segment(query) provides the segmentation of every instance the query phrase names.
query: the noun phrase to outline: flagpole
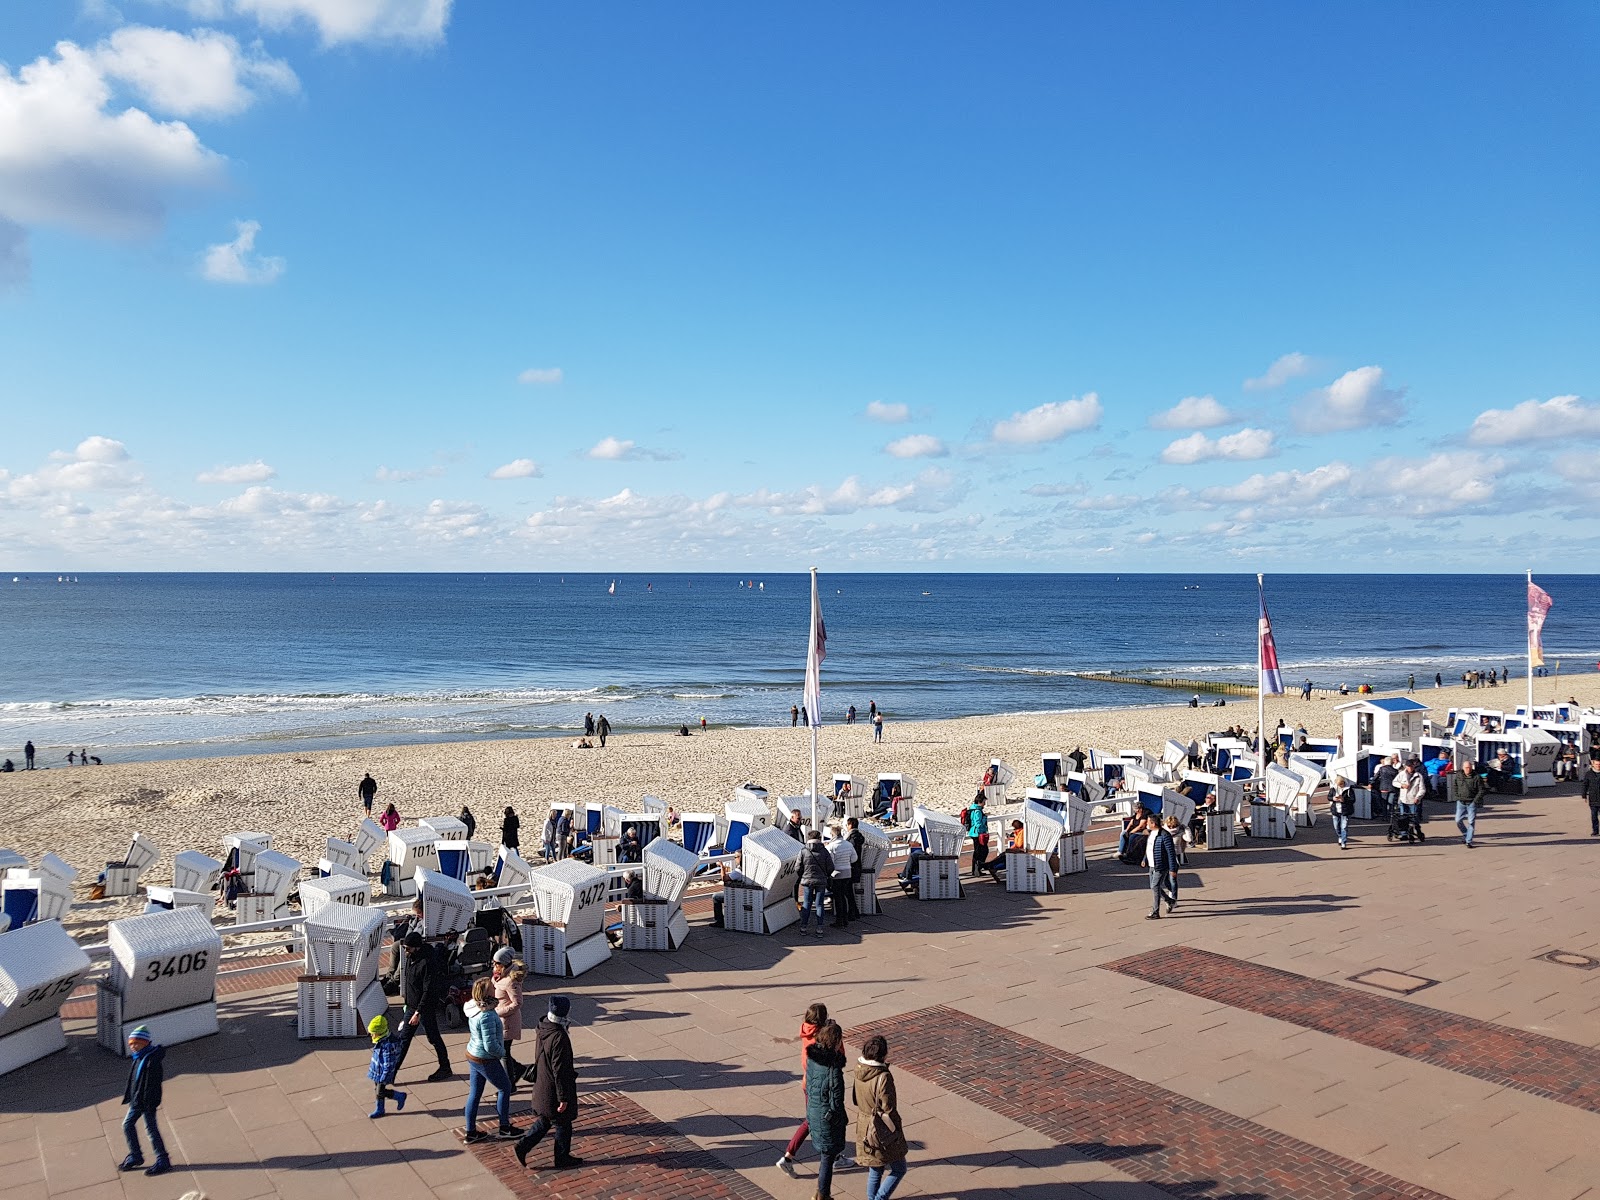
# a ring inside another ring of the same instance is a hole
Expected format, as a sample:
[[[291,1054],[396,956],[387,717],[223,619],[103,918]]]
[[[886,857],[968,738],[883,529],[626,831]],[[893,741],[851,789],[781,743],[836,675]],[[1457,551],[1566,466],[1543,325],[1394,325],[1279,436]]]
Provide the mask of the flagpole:
[[[1528,658],[1527,677],[1527,709],[1525,727],[1532,721],[1532,711],[1534,704],[1533,664],[1533,633],[1530,626],[1527,641],[1527,654]],[[1527,571],[1527,582],[1531,590],[1533,584],[1531,569]]]
[[[811,828],[818,829],[818,727],[820,715],[820,699],[810,716]],[[817,568],[810,569],[811,579],[811,622],[810,626],[811,646],[810,654],[814,658],[816,651],[815,641],[820,619],[820,605],[818,593]],[[817,690],[820,698],[820,681],[817,680]]]
[[[1264,649],[1263,640],[1258,626],[1257,642],[1258,660],[1258,700],[1257,777],[1260,782],[1260,786],[1265,787],[1265,737],[1264,714],[1264,662],[1263,657]],[[1259,596],[1264,586],[1263,574],[1257,573]]]

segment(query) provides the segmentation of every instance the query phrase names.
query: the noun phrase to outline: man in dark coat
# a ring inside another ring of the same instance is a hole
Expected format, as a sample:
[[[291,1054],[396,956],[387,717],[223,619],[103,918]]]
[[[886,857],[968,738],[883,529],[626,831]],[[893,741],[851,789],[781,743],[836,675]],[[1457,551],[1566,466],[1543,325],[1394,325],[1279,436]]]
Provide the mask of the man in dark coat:
[[[1583,779],[1582,791],[1589,808],[1592,836],[1600,838],[1600,757],[1592,757],[1589,771]]]
[[[358,793],[366,813],[370,817],[374,800],[378,790],[378,784],[368,772],[358,786]]]
[[[132,1171],[145,1166],[137,1130],[138,1122],[143,1119],[156,1160],[144,1173],[153,1176],[163,1174],[171,1170],[171,1163],[157,1124],[157,1111],[161,1103],[164,1078],[164,1047],[155,1044],[148,1027],[140,1025],[129,1033],[127,1043],[132,1062],[123,1100],[128,1107],[122,1126],[129,1153],[120,1165],[122,1171]]]
[[[1461,768],[1450,776],[1450,794],[1455,803],[1455,821],[1458,829],[1463,833],[1465,845],[1470,849],[1474,844],[1476,810],[1485,793],[1484,783],[1476,770],[1476,762],[1466,758]]]
[[[577,1105],[576,1076],[572,1046],[568,1030],[570,1002],[567,997],[558,995],[551,998],[547,1014],[537,1027],[534,1063],[531,1073],[533,1082],[532,1106],[535,1118],[526,1132],[515,1144],[514,1151],[520,1164],[526,1167],[528,1154],[547,1132],[554,1128],[554,1167],[561,1168],[581,1166],[584,1160],[571,1154],[571,1141]]]
[[[1177,877],[1178,865],[1176,848],[1171,833],[1160,826],[1158,816],[1151,815],[1146,818],[1147,832],[1147,854],[1152,902],[1152,911],[1146,919],[1159,919],[1161,901],[1166,898],[1169,915],[1177,904]]]
[[[856,856],[851,866],[851,887],[848,898],[848,913],[850,920],[858,919],[861,915],[857,893],[861,882],[863,870],[861,861],[865,839],[859,828],[859,819],[852,817],[846,821],[849,832],[846,839],[851,846]]]
[[[611,725],[605,715],[601,714],[596,723],[596,730],[599,740],[599,744],[601,748],[605,748],[606,740],[611,731]]]
[[[413,928],[404,939],[405,954],[402,972],[402,993],[404,1005],[404,1027],[397,1071],[403,1063],[419,1026],[437,1055],[438,1067],[428,1078],[431,1082],[449,1080],[453,1074],[446,1047],[438,1027],[438,1011],[444,997],[444,973],[438,948],[429,945],[419,929]]]

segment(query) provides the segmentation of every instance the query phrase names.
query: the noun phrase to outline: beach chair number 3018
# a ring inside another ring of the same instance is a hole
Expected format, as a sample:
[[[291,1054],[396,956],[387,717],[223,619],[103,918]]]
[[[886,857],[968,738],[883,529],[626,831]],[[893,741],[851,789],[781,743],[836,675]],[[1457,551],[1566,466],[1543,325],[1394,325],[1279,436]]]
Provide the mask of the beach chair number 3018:
[[[171,977],[204,970],[207,964],[209,952],[204,949],[193,952],[167,958],[164,963],[159,959],[150,962],[144,978],[146,982],[152,982],[164,977]]]

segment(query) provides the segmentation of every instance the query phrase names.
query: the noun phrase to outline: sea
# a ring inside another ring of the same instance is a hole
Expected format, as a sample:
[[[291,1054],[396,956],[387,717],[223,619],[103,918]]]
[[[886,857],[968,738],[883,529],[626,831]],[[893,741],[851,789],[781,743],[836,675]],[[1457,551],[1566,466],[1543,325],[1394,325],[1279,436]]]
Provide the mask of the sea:
[[[810,619],[810,578],[802,574],[437,574],[27,574],[0,578],[0,754],[17,759],[30,738],[48,763],[81,746],[105,762],[574,734],[587,713],[604,714],[616,730],[675,730],[679,725],[756,726],[786,724],[801,697]],[[1085,678],[1090,672],[1217,682],[1254,682],[1259,600],[1254,574],[821,574],[819,590],[827,637],[822,679],[825,724],[876,702],[889,721],[1187,703],[1189,693]],[[1266,578],[1266,597],[1285,683],[1387,689],[1474,669],[1525,672],[1526,584],[1524,576],[1277,575]],[[1556,601],[1545,628],[1546,658],[1563,673],[1596,671],[1600,651],[1600,576],[1550,576],[1537,580]]]

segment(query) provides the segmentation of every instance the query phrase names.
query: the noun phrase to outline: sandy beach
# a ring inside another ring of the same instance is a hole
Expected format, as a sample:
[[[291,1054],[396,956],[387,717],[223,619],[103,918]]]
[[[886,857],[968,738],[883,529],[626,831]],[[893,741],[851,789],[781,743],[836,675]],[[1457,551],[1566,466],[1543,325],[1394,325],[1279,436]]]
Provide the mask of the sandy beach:
[[[146,882],[169,882],[173,853],[193,848],[218,857],[224,835],[246,829],[272,832],[276,847],[310,867],[320,857],[326,836],[348,837],[362,815],[355,787],[366,770],[380,783],[378,802],[393,801],[407,825],[423,815],[455,815],[465,803],[479,820],[479,838],[496,841],[501,813],[509,803],[523,819],[523,847],[534,846],[549,802],[599,800],[633,811],[649,793],[685,811],[719,811],[734,786],[748,779],[784,796],[804,792],[809,780],[809,730],[784,728],[713,729],[686,737],[616,731],[604,749],[574,750],[570,737],[392,746],[356,750],[143,762],[86,768],[59,766],[0,777],[6,821],[0,842],[34,859],[51,850],[80,870],[80,897],[104,862],[120,856],[135,830],[158,842],[162,857],[145,875]],[[1186,704],[1069,713],[1004,715],[903,723],[889,715],[882,744],[874,744],[870,725],[830,725],[820,730],[818,770],[824,786],[831,773],[848,771],[871,779],[882,771],[902,771],[917,779],[919,801],[952,812],[967,800],[989,757],[999,756],[1028,776],[1037,770],[1040,753],[1095,747],[1113,751],[1136,747],[1158,751],[1168,737],[1186,739],[1235,724],[1254,729],[1256,706],[1241,698],[1222,708],[1189,709]],[[1311,734],[1337,734],[1339,697],[1302,699],[1292,693],[1267,699],[1267,725],[1303,723]],[[1415,695],[1442,716],[1452,704],[1512,710],[1527,695],[1524,680],[1495,689],[1419,688]],[[1575,698],[1583,705],[1600,705],[1600,673],[1536,681],[1536,703]],[[76,908],[68,925],[78,933],[131,909],[128,901]]]

